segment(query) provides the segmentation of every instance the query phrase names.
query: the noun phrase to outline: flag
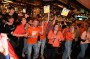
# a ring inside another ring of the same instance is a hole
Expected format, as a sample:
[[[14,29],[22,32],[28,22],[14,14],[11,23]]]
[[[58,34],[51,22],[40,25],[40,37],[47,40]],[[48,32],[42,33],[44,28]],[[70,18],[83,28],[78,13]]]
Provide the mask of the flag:
[[[6,59],[19,59],[17,55],[16,55],[12,46],[8,40],[7,41],[8,38],[6,34],[2,33],[1,32],[0,39],[0,52],[5,55]]]
[[[13,58],[14,59],[19,59],[17,55],[16,55],[12,46],[8,40],[8,46],[9,54],[11,59]]]

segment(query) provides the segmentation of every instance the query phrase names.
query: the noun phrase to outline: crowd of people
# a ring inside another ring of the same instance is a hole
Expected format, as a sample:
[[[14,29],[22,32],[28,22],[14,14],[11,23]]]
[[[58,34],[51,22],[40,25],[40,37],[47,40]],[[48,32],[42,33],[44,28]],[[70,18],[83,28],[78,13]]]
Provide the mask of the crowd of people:
[[[79,55],[78,53],[77,59],[81,58],[79,57],[83,57],[85,56],[85,52],[88,46],[88,43],[90,43],[90,30],[89,23],[88,23],[84,21],[80,22],[82,23],[77,23],[74,21],[70,22],[62,21],[60,22],[55,19],[57,19],[57,15],[56,17],[55,15],[53,20],[50,20],[50,13],[46,14],[48,15],[48,17],[46,21],[44,20],[39,20],[38,21],[39,17],[33,17],[35,18],[30,17],[28,13],[23,14],[23,16],[19,16],[19,14],[14,11],[16,10],[12,7],[9,7],[9,11],[10,12],[6,13],[6,9],[3,9],[1,13],[0,14],[0,33],[4,33],[7,34],[7,35],[12,46],[13,47],[16,54],[19,58],[20,59],[23,57],[26,57],[28,59],[35,59],[39,57],[39,55],[42,59],[46,59],[44,57],[44,55],[47,55],[47,58],[50,59],[56,59],[57,52],[58,48],[60,48],[61,47],[63,42],[64,42],[64,46],[62,47],[66,47],[64,49],[64,51],[62,55],[62,59],[66,59],[70,58],[70,57],[72,50],[72,44],[75,44],[77,42],[81,43],[80,44],[80,50],[81,48]],[[33,56],[32,58],[32,54],[33,52]],[[0,51],[1,53],[1,49]],[[74,40],[74,43],[73,42]]]

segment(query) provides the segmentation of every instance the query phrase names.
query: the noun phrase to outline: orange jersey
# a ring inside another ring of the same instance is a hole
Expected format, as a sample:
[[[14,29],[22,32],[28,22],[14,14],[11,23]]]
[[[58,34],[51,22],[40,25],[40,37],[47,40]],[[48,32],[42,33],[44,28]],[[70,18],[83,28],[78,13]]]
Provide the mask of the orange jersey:
[[[62,29],[63,28],[59,27],[59,31],[62,31]]]
[[[51,31],[53,30],[49,31],[48,36],[49,42],[47,43],[52,44],[53,47],[59,47],[60,41],[61,40],[63,40],[64,39],[62,34],[60,30],[57,35],[55,35],[53,31]],[[56,39],[51,38],[54,36],[56,36],[56,37]]]
[[[35,36],[33,38],[29,37],[27,38],[27,43],[30,44],[35,44],[37,42],[40,31],[41,30],[37,27],[29,27],[27,31],[28,35],[29,36]]]
[[[40,40],[42,40],[46,38],[46,33],[47,23],[45,21],[44,28],[43,26],[44,31],[43,35],[40,35]],[[41,26],[41,30],[42,32],[42,28]]]
[[[66,35],[66,40],[68,40],[72,41],[73,39],[73,34],[71,32],[67,32]]]
[[[68,28],[66,28],[62,30],[63,36],[65,41],[66,37],[66,33],[68,32]]]
[[[25,29],[24,25],[20,24],[22,25],[18,25],[13,33],[16,34],[25,34]]]

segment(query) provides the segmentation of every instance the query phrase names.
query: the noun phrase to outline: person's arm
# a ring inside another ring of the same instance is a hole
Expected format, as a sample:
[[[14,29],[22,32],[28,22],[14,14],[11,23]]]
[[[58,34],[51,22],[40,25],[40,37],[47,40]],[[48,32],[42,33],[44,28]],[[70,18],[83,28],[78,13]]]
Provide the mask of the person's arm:
[[[84,31],[81,36],[81,41],[86,41],[86,31]]]
[[[16,34],[12,32],[11,33],[12,35],[18,37],[26,37],[28,35],[26,34]]]
[[[15,30],[12,32],[10,33],[14,36],[18,37],[22,37],[26,34],[21,34],[19,33],[20,29],[20,27],[18,25]]]
[[[56,21],[56,17],[57,19],[56,15],[52,23],[52,25],[54,25]]]
[[[49,31],[48,36],[48,38],[49,40],[54,38],[52,35],[52,31]]]
[[[64,41],[64,38],[61,32],[59,32],[58,36],[59,34],[59,41]]]
[[[28,32],[27,35],[28,38],[34,38],[36,36],[34,35],[32,36],[28,35]]]
[[[47,24],[49,22],[50,18],[50,13],[48,13],[48,17]]]
[[[48,13],[48,19],[45,23],[44,21],[44,25],[46,28],[50,19],[50,13]]]
[[[26,31],[30,26],[28,23],[26,23],[25,28]]]
[[[44,25],[46,28],[50,19],[50,13],[48,13],[48,18],[45,22],[44,20]]]
[[[42,35],[44,34],[44,25],[40,25],[42,26],[39,26],[39,34]]]

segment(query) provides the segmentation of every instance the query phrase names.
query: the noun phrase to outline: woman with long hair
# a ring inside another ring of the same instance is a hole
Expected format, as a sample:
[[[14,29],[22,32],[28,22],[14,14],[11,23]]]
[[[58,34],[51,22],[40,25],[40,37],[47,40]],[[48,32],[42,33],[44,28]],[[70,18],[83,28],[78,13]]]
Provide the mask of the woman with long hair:
[[[26,37],[26,29],[25,31],[26,20],[23,16],[19,21],[19,22],[16,28],[13,32],[11,32],[12,35],[16,37],[17,48],[15,49],[16,51],[19,55],[20,58],[21,56],[24,44],[24,37]],[[18,52],[19,50],[19,54]]]
[[[60,30],[59,32],[59,25],[57,24],[55,24],[52,31],[51,29],[48,34],[48,44],[51,45],[52,48],[48,51],[49,55],[48,54],[49,58],[50,59],[55,59],[56,53],[59,46],[60,48],[60,41],[62,41],[64,39],[62,34]]]
[[[88,46],[88,43],[90,43],[90,27],[88,27],[88,29],[82,33],[81,38],[80,46],[81,48],[80,52],[77,58],[78,59],[81,57],[84,57],[85,56],[85,52]]]

